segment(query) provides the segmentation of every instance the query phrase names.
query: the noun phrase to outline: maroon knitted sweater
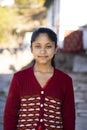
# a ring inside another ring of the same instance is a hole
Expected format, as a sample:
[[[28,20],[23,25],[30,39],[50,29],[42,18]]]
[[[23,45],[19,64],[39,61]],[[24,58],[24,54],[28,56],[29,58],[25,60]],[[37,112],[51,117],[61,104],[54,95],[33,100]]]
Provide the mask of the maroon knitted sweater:
[[[46,130],[75,130],[75,112],[74,95],[73,90],[72,79],[66,74],[57,69],[54,69],[54,73],[53,75],[47,83],[45,84],[44,88],[42,88],[35,77],[33,70],[33,66],[29,68],[15,73],[12,80],[9,91],[5,107],[4,116],[4,130],[39,130],[37,129]]]

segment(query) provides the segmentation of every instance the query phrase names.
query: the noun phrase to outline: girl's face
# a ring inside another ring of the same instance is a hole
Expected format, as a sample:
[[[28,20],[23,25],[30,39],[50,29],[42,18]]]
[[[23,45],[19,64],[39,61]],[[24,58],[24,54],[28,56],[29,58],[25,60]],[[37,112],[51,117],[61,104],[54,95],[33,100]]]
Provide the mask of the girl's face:
[[[46,33],[43,33],[39,34],[39,35],[32,44],[31,48],[31,52],[33,53],[34,58],[36,62],[42,64],[51,63],[51,61],[54,55],[57,51],[57,48],[55,48],[55,43],[50,39]]]

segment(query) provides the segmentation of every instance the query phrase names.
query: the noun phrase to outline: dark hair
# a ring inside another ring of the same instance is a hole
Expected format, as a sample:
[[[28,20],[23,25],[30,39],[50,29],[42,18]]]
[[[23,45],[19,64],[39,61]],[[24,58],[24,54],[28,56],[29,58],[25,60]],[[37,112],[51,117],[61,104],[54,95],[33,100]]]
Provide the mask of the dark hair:
[[[35,30],[32,34],[31,39],[31,45],[33,41],[34,42],[36,38],[37,38],[40,33],[46,33],[51,40],[54,41],[55,45],[56,48],[57,46],[57,36],[55,32],[48,28],[47,28],[41,27],[43,28],[39,28]]]
[[[57,46],[57,35],[56,34],[52,29],[44,27],[42,27],[37,29],[32,33],[31,40],[31,47],[32,45],[32,44],[36,39],[39,35],[39,34],[44,33],[46,33],[51,40],[55,43],[55,49]],[[54,61],[54,55],[51,62],[52,66],[55,66]]]

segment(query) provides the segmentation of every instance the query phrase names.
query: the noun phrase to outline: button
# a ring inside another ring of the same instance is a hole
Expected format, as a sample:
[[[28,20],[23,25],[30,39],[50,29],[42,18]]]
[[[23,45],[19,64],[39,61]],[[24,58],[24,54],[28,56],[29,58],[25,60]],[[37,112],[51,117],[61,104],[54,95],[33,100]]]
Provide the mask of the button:
[[[40,122],[43,122],[43,119],[40,119]]]
[[[43,104],[40,104],[41,107],[43,107]]]
[[[44,94],[44,91],[41,91],[41,94]]]

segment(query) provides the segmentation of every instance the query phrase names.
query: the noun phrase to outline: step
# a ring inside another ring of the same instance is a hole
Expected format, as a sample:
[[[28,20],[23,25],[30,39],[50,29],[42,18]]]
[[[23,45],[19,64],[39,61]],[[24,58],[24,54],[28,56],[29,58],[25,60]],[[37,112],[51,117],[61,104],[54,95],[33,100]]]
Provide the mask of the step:
[[[87,110],[77,109],[79,110],[76,110],[77,115],[83,117],[87,117]]]

